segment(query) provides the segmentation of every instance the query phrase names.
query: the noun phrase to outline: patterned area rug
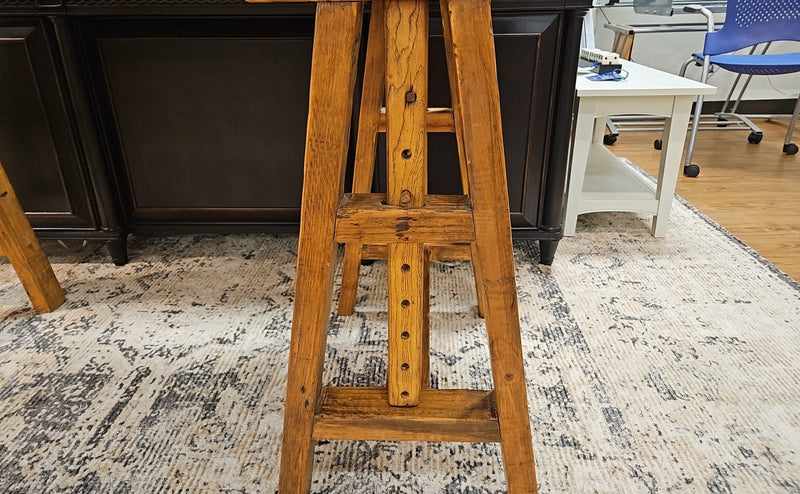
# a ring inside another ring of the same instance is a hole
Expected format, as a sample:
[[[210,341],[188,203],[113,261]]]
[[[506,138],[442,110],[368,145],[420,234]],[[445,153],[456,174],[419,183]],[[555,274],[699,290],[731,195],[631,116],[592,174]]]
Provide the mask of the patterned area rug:
[[[577,236],[561,241],[553,267],[538,266],[534,242],[515,242],[530,411],[541,493],[800,492],[800,287],[738,241],[677,199],[666,239],[651,238],[647,219],[624,213],[582,215]],[[131,263],[116,268],[101,249],[70,254],[54,244],[45,244],[69,301],[53,314],[35,315],[7,263],[0,270],[0,493],[274,492],[276,488],[293,285],[296,240],[293,236],[231,235],[131,239]],[[317,447],[313,491],[319,493],[495,493],[505,491],[501,455],[497,445],[355,442],[326,442]],[[470,267],[463,263],[436,263],[432,283],[432,370],[434,386],[484,388],[491,385],[485,334],[477,314]],[[384,383],[386,333],[385,264],[363,267],[356,315],[332,318],[325,377],[330,384],[371,385]]]

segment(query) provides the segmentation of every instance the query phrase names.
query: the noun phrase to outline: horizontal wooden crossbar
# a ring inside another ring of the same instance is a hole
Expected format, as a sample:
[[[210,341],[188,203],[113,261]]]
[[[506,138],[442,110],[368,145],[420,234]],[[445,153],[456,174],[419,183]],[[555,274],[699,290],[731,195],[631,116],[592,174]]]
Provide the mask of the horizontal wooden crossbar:
[[[471,260],[470,244],[459,244],[437,245],[433,245],[427,245],[431,253],[431,260],[440,261],[467,261]],[[387,245],[363,245],[361,259],[366,260],[387,260]]]
[[[426,131],[430,133],[451,133],[455,131],[455,126],[453,113],[452,109],[446,108],[429,108],[425,116],[425,121]],[[378,132],[386,132],[386,114],[382,113],[379,118]]]
[[[468,243],[474,241],[474,230],[471,205],[467,196],[426,195],[424,206],[406,208],[384,204],[386,199],[384,194],[345,194],[337,211],[336,232],[336,241],[341,243],[384,244],[402,242],[408,242],[432,244],[455,242]]]
[[[325,387],[322,392],[321,403],[315,416],[313,439],[350,440],[428,441],[486,442],[500,442],[500,432],[495,410],[493,391],[450,389],[443,390],[431,389],[422,389],[418,407],[394,407],[387,404],[387,388],[367,387]]]

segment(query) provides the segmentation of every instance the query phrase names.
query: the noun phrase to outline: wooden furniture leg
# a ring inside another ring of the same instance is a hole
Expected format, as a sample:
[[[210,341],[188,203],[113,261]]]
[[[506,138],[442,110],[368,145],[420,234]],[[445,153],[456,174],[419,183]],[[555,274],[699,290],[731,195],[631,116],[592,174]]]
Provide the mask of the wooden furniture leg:
[[[8,258],[28,295],[35,310],[42,312],[51,312],[64,303],[65,296],[41,247],[20,205],[6,173],[0,163],[0,255]]]
[[[376,152],[379,121],[384,95],[385,53],[384,0],[372,0],[372,5],[358,125],[352,191],[356,193],[371,193]],[[337,313],[344,316],[353,314],[357,293],[359,270],[362,258],[362,243],[351,243],[345,245],[341,285]]]
[[[333,275],[336,262],[334,232],[336,213],[343,187],[343,177],[347,152],[357,52],[360,39],[362,4],[353,2],[317,3],[315,30],[312,60],[309,112],[305,154],[300,233],[288,372],[279,486],[280,493],[305,493],[309,491],[313,464],[313,449],[312,430],[321,390],[321,380],[331,308]]]
[[[536,492],[536,479],[526,389],[518,311],[505,168],[495,54],[491,28],[490,0],[469,1],[441,0],[446,44],[451,47],[457,88],[455,98],[465,124],[462,129],[475,231],[475,245],[481,268],[481,286],[486,301],[485,318],[489,338],[493,380],[505,470],[509,493]]]

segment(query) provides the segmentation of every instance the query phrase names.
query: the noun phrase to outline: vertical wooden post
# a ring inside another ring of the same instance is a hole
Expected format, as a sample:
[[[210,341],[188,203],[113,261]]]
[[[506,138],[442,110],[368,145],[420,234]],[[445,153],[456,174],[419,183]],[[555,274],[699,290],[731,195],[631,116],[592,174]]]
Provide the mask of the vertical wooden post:
[[[357,2],[322,2],[317,4],[304,169],[304,180],[293,317],[287,383],[279,488],[280,493],[305,493],[309,491],[312,471],[314,442],[312,436],[314,417],[320,396],[322,371],[330,316],[336,245],[334,241],[335,217],[343,186],[343,176],[347,153],[357,54],[360,39],[362,4]],[[331,182],[332,177],[338,178],[338,187]]]
[[[388,175],[387,204],[400,207],[420,207],[424,205],[427,186],[427,133],[425,123],[427,108],[428,0],[393,0],[386,3],[386,108],[387,122],[386,137],[388,154],[387,161]],[[423,245],[401,242],[390,245],[388,250],[389,288],[389,350],[387,384],[389,404],[396,406],[416,406],[423,385],[421,377],[428,372],[421,369],[424,359],[421,353],[423,340],[428,329],[425,325],[423,284],[426,277]]]
[[[463,120],[464,148],[475,229],[475,243],[482,281],[477,287],[483,290],[486,303],[484,312],[490,345],[493,378],[507,484],[509,493],[529,493],[537,491],[520,332],[504,157],[495,53],[491,25],[490,0],[441,0],[442,14],[445,30],[445,43],[451,46],[457,89],[455,97]]]
[[[30,299],[34,309],[40,312],[51,312],[64,303],[65,296],[41,247],[21,206],[5,171],[0,163],[0,256],[8,257]]]

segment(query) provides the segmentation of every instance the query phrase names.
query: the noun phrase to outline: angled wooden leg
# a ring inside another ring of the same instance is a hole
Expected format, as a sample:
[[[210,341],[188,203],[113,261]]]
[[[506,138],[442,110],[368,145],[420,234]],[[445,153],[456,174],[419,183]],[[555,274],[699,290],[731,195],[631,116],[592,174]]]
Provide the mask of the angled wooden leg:
[[[500,118],[495,53],[491,27],[490,0],[459,1],[455,0],[442,0],[442,13],[445,30],[445,43],[451,45],[458,89],[456,97],[464,123],[464,145],[475,229],[475,242],[482,280],[479,286],[485,297],[485,319],[490,342],[490,351],[497,410],[508,490],[511,494],[536,492],[537,488],[529,418],[517,302],[501,122]]]
[[[450,43],[445,43],[446,56],[453,111],[454,127],[454,132],[456,136],[463,193],[469,196],[469,184],[466,167],[466,158],[464,145],[463,124],[463,115],[461,111],[460,105],[457,104],[459,91],[454,63],[453,47]],[[480,287],[481,279],[480,262],[476,254],[475,248],[474,244],[470,246],[470,254],[476,286],[476,291],[479,317],[483,317],[485,304],[484,292]]]
[[[373,0],[372,5],[362,91],[356,145],[352,192],[357,193],[370,193],[371,189],[376,152],[379,120],[384,94],[385,39],[384,32],[384,7],[383,0]],[[362,245],[353,243],[345,245],[341,284],[337,311],[339,315],[349,315],[353,314],[357,292],[358,278],[362,255]]]
[[[306,142],[300,231],[284,422],[279,489],[281,494],[309,492],[313,463],[312,427],[321,389],[322,366],[325,354],[328,325],[331,313],[332,284],[335,262],[334,230],[337,206],[342,193],[343,175],[347,153],[356,61],[360,37],[362,6],[359,2],[324,2],[317,5],[311,76],[308,124]],[[331,183],[333,177],[339,178],[338,187]]]
[[[43,252],[27,218],[20,205],[2,165],[0,165],[0,256],[8,257],[30,299],[34,309],[40,312],[51,312],[60,306],[65,300],[64,294],[53,272],[51,265]]]

